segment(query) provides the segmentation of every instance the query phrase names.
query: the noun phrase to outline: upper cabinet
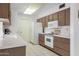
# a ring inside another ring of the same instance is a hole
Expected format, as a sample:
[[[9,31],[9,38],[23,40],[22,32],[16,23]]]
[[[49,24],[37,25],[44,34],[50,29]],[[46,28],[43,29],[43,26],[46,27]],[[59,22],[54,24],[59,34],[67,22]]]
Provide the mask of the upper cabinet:
[[[49,23],[51,21],[53,21],[53,14],[49,15],[48,14],[48,19]]]
[[[47,27],[47,25],[48,21],[46,17],[43,17],[41,21],[42,21],[42,23],[43,27]]]
[[[43,27],[47,27],[48,26],[48,22],[58,20],[58,25],[61,26],[69,26],[70,24],[70,8],[66,8],[68,9],[65,9],[61,11],[55,13],[41,18],[36,21],[38,22],[42,22]]]
[[[59,23],[58,21],[60,27],[61,26],[65,26],[70,25],[70,8],[63,10],[59,12],[59,21],[58,19]]]
[[[47,27],[48,25],[48,16],[44,17],[43,17],[37,20],[37,22],[41,22],[43,27]]]
[[[70,25],[70,8],[69,8],[67,9],[66,10],[66,25]]]
[[[45,18],[45,27],[49,26],[48,25],[48,22],[49,18],[47,15]]]
[[[66,23],[66,12],[67,11],[63,10],[59,12],[59,16],[58,23],[59,26],[65,26],[66,25],[65,21]]]
[[[37,19],[37,22],[41,22],[41,19]]]
[[[58,12],[57,12],[53,14],[53,20],[58,20],[59,19]]]
[[[8,3],[0,3],[0,18],[4,18],[9,20],[10,23],[10,4]]]

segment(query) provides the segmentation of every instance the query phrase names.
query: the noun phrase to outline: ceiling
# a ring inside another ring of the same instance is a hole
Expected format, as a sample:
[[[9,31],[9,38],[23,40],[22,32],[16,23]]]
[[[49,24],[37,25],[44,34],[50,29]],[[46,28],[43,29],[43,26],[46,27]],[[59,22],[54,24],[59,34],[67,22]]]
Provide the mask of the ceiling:
[[[29,6],[36,6],[40,8],[45,5],[47,4],[45,3],[13,3],[11,4],[13,8],[13,9],[19,13],[23,14],[24,12],[28,7]]]

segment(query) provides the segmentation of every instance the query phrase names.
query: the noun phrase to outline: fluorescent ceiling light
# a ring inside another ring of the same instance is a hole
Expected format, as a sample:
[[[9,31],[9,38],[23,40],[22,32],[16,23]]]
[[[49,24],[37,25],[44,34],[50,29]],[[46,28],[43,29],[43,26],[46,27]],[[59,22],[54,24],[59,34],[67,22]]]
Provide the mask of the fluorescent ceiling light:
[[[25,10],[24,14],[29,14],[29,15],[34,13],[35,11],[39,9],[41,5],[39,4],[40,5],[37,4],[35,5],[31,5]]]
[[[38,8],[27,8],[24,13],[25,14],[31,14],[35,12]]]

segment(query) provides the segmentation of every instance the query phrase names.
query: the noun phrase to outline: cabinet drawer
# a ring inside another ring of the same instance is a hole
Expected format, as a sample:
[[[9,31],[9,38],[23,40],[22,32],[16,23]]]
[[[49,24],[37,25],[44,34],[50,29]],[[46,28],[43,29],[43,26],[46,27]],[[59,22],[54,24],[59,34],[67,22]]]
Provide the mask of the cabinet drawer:
[[[60,42],[54,42],[54,46],[58,47],[64,50],[69,52],[70,50],[70,46],[71,45]]]
[[[54,47],[54,51],[59,54],[63,56],[69,56],[70,54],[70,52],[64,51],[64,50],[57,47]]]
[[[0,56],[9,56],[10,54],[8,49],[1,49],[0,52]]]
[[[70,39],[60,37],[54,36],[54,42],[60,42],[61,43],[62,42],[68,44],[70,44]]]

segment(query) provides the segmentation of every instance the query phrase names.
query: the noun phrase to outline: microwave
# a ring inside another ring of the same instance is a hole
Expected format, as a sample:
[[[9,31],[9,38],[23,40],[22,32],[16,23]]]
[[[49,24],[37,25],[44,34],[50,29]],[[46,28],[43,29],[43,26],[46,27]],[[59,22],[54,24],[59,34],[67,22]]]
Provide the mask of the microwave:
[[[57,28],[58,26],[58,20],[54,21],[48,22],[48,28]]]

